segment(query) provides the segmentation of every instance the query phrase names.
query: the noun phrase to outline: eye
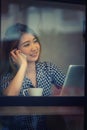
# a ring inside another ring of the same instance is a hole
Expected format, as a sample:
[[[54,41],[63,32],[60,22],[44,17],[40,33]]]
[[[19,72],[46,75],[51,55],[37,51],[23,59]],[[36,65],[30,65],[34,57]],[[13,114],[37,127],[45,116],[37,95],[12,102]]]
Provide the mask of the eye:
[[[30,43],[26,43],[22,46],[26,47],[30,45]]]
[[[39,41],[36,39],[35,38],[33,42],[36,43]]]

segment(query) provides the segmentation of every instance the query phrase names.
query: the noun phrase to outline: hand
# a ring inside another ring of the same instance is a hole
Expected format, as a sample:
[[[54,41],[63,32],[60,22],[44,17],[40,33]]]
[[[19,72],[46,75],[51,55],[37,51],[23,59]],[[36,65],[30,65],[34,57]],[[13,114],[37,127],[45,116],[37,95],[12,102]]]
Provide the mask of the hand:
[[[24,55],[21,51],[21,50],[14,49],[13,51],[12,49],[11,53],[10,51],[11,57],[14,63],[18,65],[20,67],[23,65],[27,67],[27,60],[26,55]]]

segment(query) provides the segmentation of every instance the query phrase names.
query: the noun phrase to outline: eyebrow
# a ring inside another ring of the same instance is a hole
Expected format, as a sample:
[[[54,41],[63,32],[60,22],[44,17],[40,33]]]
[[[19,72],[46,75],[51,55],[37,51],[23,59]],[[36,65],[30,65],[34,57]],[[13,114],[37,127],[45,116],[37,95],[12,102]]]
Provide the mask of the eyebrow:
[[[29,41],[30,40],[26,41],[20,44],[22,45],[28,42],[31,42]]]
[[[29,41],[30,40],[26,41],[20,44],[22,45],[28,43],[26,42],[31,42]],[[33,38],[34,41],[36,38]]]

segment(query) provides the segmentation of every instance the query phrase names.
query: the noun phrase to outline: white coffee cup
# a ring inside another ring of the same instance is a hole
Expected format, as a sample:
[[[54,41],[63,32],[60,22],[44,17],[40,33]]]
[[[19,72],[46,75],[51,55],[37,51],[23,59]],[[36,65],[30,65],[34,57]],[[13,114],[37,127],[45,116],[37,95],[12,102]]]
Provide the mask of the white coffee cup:
[[[43,88],[29,88],[28,91],[29,95],[32,96],[42,96]]]

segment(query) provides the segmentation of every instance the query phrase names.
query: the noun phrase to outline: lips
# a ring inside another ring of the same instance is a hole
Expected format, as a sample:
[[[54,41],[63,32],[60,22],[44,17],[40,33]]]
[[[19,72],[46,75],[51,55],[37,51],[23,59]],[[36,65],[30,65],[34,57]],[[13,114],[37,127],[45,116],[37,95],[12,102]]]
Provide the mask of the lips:
[[[37,52],[30,54],[30,56],[35,57],[37,56],[38,52]]]

